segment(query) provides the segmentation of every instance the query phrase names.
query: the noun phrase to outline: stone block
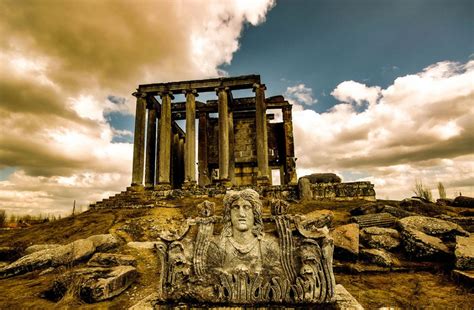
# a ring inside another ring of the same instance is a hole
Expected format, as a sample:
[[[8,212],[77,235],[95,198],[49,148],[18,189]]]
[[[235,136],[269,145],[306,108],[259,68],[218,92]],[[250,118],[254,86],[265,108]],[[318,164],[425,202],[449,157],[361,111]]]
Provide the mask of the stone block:
[[[402,243],[405,250],[408,254],[416,258],[433,259],[443,259],[451,254],[449,249],[442,241],[442,240],[436,237],[428,235],[420,231],[410,228],[404,228],[401,233]]]
[[[128,255],[117,254],[105,253],[96,253],[89,261],[87,264],[90,266],[103,267],[109,267],[123,265],[132,266],[136,266],[137,262],[134,256]]]
[[[466,270],[474,270],[474,235],[467,237],[456,236],[455,256],[456,262],[456,268]]]
[[[462,227],[455,223],[443,220],[437,218],[422,216],[409,216],[411,217],[406,217],[398,221],[398,225],[403,229],[407,229],[408,228],[420,231],[428,235],[437,237],[443,239],[443,240],[454,241],[456,236],[469,236],[469,233],[465,231]]]
[[[120,245],[120,240],[115,236],[111,234],[102,234],[100,235],[94,235],[87,238],[87,240],[88,240],[92,241],[98,252],[107,251],[112,249]]]
[[[395,265],[399,265],[399,263],[395,257],[393,257],[393,255],[386,251],[381,249],[362,249],[360,252],[360,256],[361,258],[366,260],[371,263],[384,267],[391,267]]]
[[[331,233],[331,235],[334,241],[335,251],[335,257],[342,259],[352,260],[356,260],[358,256],[359,252],[359,225],[354,223],[336,227]]]
[[[383,249],[389,250],[396,248],[400,245],[400,236],[398,231],[394,229],[389,228],[375,227],[369,227],[363,228],[360,232],[360,236],[361,242],[370,247],[370,248]]]

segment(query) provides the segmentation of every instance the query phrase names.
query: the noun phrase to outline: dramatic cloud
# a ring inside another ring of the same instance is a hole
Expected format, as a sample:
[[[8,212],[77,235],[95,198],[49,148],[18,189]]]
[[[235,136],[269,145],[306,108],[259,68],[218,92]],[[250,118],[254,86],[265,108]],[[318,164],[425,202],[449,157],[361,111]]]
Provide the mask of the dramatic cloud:
[[[461,192],[467,195],[473,195],[474,163],[473,147],[474,143],[474,60],[464,64],[449,62],[440,62],[425,69],[420,73],[397,78],[392,85],[385,89],[378,87],[369,87],[353,81],[347,81],[340,83],[332,93],[334,97],[342,102],[336,105],[329,112],[319,113],[296,105],[294,115],[295,146],[301,175],[313,171],[335,171],[352,180],[364,179],[373,181],[380,198],[403,198],[410,195],[416,179],[422,179],[434,189],[437,181],[443,182],[450,195]],[[360,104],[365,101],[370,103],[361,110]]]
[[[123,189],[130,181],[132,147],[130,143],[116,142],[132,135],[129,131],[113,127],[108,117],[111,112],[130,117],[134,112],[134,98],[130,95],[139,84],[163,81],[203,78],[225,74],[217,67],[231,61],[233,53],[239,48],[239,38],[245,23],[256,25],[264,21],[265,15],[274,4],[272,0],[244,1],[237,0],[155,1],[90,0],[72,1],[6,1],[0,2],[0,115],[0,172],[14,171],[6,180],[0,180],[0,208],[19,213],[36,212],[48,213],[68,210],[75,198],[81,206]]]
[[[317,103],[317,99],[314,99],[312,89],[305,86],[305,84],[299,84],[294,86],[288,87],[284,95],[290,100],[296,101],[297,102],[301,104],[309,106],[315,103]]]

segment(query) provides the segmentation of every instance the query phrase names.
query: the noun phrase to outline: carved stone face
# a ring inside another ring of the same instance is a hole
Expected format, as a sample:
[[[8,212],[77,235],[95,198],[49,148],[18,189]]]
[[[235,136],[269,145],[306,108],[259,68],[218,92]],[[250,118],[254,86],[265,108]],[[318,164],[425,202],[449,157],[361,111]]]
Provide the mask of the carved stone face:
[[[251,203],[243,198],[240,198],[234,202],[231,206],[231,222],[233,227],[239,231],[246,231],[252,229],[254,222],[254,218],[253,209]]]

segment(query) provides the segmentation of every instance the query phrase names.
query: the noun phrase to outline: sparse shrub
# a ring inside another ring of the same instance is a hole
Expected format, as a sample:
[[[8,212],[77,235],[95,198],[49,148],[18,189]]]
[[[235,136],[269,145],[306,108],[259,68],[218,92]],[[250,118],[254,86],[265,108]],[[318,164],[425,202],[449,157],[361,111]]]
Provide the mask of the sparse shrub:
[[[442,182],[438,182],[437,188],[438,187],[439,198],[442,199],[446,199],[446,192],[444,186]]]
[[[5,210],[0,210],[0,227],[4,227],[6,223],[6,214]]]
[[[428,201],[432,202],[433,198],[432,199],[432,194],[430,189],[426,188],[423,184],[421,180],[416,180],[415,184],[415,188],[413,189],[414,195],[420,197]]]

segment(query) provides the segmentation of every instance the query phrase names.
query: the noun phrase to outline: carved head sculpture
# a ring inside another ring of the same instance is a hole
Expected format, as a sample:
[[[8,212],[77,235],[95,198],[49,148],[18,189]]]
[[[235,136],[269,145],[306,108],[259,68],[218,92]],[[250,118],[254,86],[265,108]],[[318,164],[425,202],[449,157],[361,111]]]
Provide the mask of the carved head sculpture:
[[[259,197],[259,194],[255,191],[251,189],[245,189],[241,191],[229,191],[224,198],[224,213],[223,220],[224,218],[223,236],[232,236],[232,227],[240,231],[251,230],[254,236],[258,238],[262,237],[263,227],[263,223],[261,214],[262,204]]]

